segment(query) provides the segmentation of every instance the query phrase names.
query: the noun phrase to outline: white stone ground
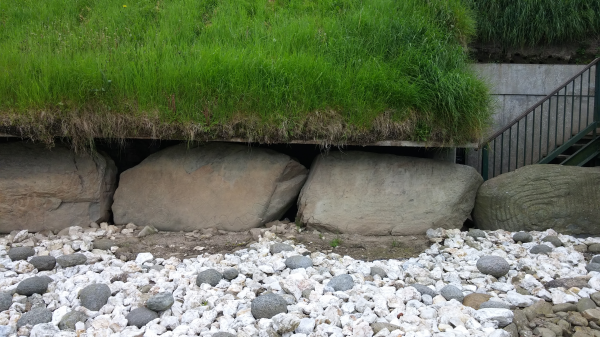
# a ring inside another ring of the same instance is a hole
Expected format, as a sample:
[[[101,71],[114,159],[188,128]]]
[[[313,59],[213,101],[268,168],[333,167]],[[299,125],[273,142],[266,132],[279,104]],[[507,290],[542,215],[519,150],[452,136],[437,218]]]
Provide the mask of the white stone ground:
[[[508,336],[507,332],[496,327],[512,319],[512,311],[504,309],[475,310],[454,300],[448,301],[441,296],[423,296],[409,285],[413,283],[425,284],[438,291],[448,283],[459,287],[465,295],[474,292],[486,293],[512,306],[526,306],[541,298],[554,304],[572,302],[600,290],[600,273],[586,271],[584,257],[574,249],[574,245],[600,243],[600,238],[579,239],[558,234],[565,246],[555,248],[547,255],[531,254],[528,250],[547,235],[556,235],[555,231],[533,232],[534,242],[522,244],[514,243],[511,232],[501,231],[487,232],[487,238],[474,239],[457,230],[439,230],[430,232],[433,245],[420,256],[406,260],[392,260],[367,262],[336,254],[311,253],[314,268],[290,270],[283,264],[286,258],[307,251],[302,245],[295,245],[295,251],[270,255],[269,246],[281,240],[269,232],[249,249],[242,249],[232,254],[200,255],[196,258],[180,260],[155,258],[150,254],[139,255],[136,261],[122,262],[109,251],[91,249],[93,240],[111,234],[104,230],[85,231],[73,226],[69,232],[70,237],[42,239],[35,244],[36,255],[58,256],[79,251],[87,256],[88,264],[66,268],[56,267],[53,271],[39,272],[25,261],[12,262],[7,255],[11,238],[0,237],[0,291],[13,291],[23,279],[36,275],[47,275],[54,280],[43,297],[48,309],[53,311],[52,323],[34,328],[30,336],[209,336],[222,330],[240,336],[275,336],[275,330],[283,337],[326,336],[373,336],[370,323],[385,322],[401,327],[393,331],[384,329],[375,336]],[[172,292],[176,303],[158,318],[140,329],[127,325],[126,315],[132,310],[143,305],[147,297],[160,292]],[[254,320],[249,305],[260,290],[286,295],[288,313],[266,319]],[[91,283],[104,283],[109,285],[112,295],[100,311],[94,312],[80,306],[78,291]],[[480,273],[475,265],[480,256],[495,255],[505,258],[510,265],[509,273],[499,279]],[[205,283],[199,288],[195,282],[198,272],[210,268],[221,270],[236,267],[241,274],[230,282],[223,279],[215,288]],[[16,336],[16,323],[25,310],[26,297],[14,294],[12,308],[0,313],[0,325],[11,326],[10,336]],[[589,275],[589,288],[545,290],[541,281]],[[55,327],[63,316],[71,310],[83,311],[89,318],[85,324],[79,324],[80,331],[62,331],[58,335]],[[342,292],[325,292],[331,289],[326,286],[331,276],[349,273],[355,281],[354,289]],[[372,281],[364,281],[372,266],[382,267],[387,273],[386,279],[375,275]],[[535,296],[520,295],[513,290],[518,284]],[[130,275],[126,281],[110,281],[124,273]],[[35,245],[31,238],[19,242],[12,245]],[[314,289],[307,298],[301,297],[304,289]],[[18,335],[29,335],[29,328],[21,328]],[[152,285],[146,294],[139,290],[146,285]],[[158,265],[164,267],[161,271],[149,268]],[[529,274],[522,271],[529,268]]]

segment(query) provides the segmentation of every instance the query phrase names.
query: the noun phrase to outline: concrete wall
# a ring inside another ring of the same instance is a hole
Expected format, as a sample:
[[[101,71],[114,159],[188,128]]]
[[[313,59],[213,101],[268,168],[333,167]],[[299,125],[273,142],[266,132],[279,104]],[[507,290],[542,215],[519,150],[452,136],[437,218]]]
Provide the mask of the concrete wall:
[[[576,133],[587,125],[587,119],[591,120],[593,112],[593,97],[595,88],[594,83],[595,77],[593,72],[586,72],[583,81],[578,80],[552,98],[550,104],[545,104],[543,108],[536,109],[535,115],[528,118],[528,130],[526,134],[524,122],[520,124],[519,128],[515,127],[505,133],[504,142],[505,152],[502,161],[500,158],[501,140],[497,144],[491,155],[496,155],[496,163],[490,158],[490,169],[495,163],[496,175],[500,172],[500,164],[505,172],[508,168],[508,155],[506,151],[510,142],[512,150],[510,165],[513,170],[517,161],[520,165],[534,163],[548,152],[547,148],[553,149],[557,145],[562,144],[564,138],[568,139],[571,132]],[[538,65],[516,64],[478,64],[473,66],[477,74],[489,84],[495,107],[492,126],[486,135],[491,135],[502,128],[557,88],[570,78],[584,69],[585,65]],[[481,165],[481,151],[468,150],[467,164],[479,169]],[[528,140],[526,153],[522,141],[526,135]],[[517,137],[519,137],[519,155],[517,158]],[[580,106],[582,111],[581,118],[579,116]],[[563,121],[563,115],[569,116]],[[528,154],[524,159],[523,153]],[[577,111],[573,115],[570,111]],[[588,73],[590,77],[588,86]]]

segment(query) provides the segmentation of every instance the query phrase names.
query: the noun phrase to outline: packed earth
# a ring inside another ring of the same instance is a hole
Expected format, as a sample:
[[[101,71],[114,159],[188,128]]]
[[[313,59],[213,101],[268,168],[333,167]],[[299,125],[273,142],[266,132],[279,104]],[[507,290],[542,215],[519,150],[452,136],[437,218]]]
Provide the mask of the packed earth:
[[[548,230],[544,232],[470,231],[431,229],[426,232],[432,246],[416,257],[367,262],[332,252],[309,251],[306,247],[266,229],[255,232],[257,241],[228,254],[203,253],[199,246],[197,256],[182,259],[155,257],[151,251],[140,253],[132,259],[117,255],[118,248],[114,240],[115,226],[102,225],[89,228],[71,227],[57,234],[17,231],[0,238],[0,336],[148,336],[280,336],[284,337],[329,336],[440,336],[544,336],[600,336],[600,258],[593,258],[594,253],[600,252],[600,238],[576,238]],[[133,235],[135,225],[123,229],[120,235]],[[144,228],[140,233],[151,235],[153,228]]]

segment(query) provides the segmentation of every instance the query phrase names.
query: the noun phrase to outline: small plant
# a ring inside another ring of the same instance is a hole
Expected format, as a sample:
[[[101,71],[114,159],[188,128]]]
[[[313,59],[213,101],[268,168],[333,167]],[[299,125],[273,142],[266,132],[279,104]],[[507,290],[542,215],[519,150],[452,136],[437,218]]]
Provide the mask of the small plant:
[[[324,237],[322,233],[319,233],[319,237],[322,241],[324,238]]]
[[[341,243],[341,239],[338,237],[334,238],[330,243],[330,245],[333,249],[334,248],[338,247]]]
[[[208,306],[208,303],[205,299],[202,303],[202,306]]]
[[[396,248],[400,246],[399,242],[394,239],[392,241],[391,247],[392,245],[392,248]]]

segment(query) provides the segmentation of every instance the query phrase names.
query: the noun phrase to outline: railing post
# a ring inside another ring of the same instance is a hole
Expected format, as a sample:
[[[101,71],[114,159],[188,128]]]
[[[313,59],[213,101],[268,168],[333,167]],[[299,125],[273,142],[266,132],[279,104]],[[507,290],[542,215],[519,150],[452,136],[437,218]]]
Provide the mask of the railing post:
[[[489,161],[488,156],[488,144],[484,144],[482,148],[482,176],[485,182],[486,181],[488,180]]]
[[[600,121],[600,62],[597,62],[595,66],[595,84],[594,105],[594,122],[599,123]],[[595,134],[595,129],[594,132]]]

